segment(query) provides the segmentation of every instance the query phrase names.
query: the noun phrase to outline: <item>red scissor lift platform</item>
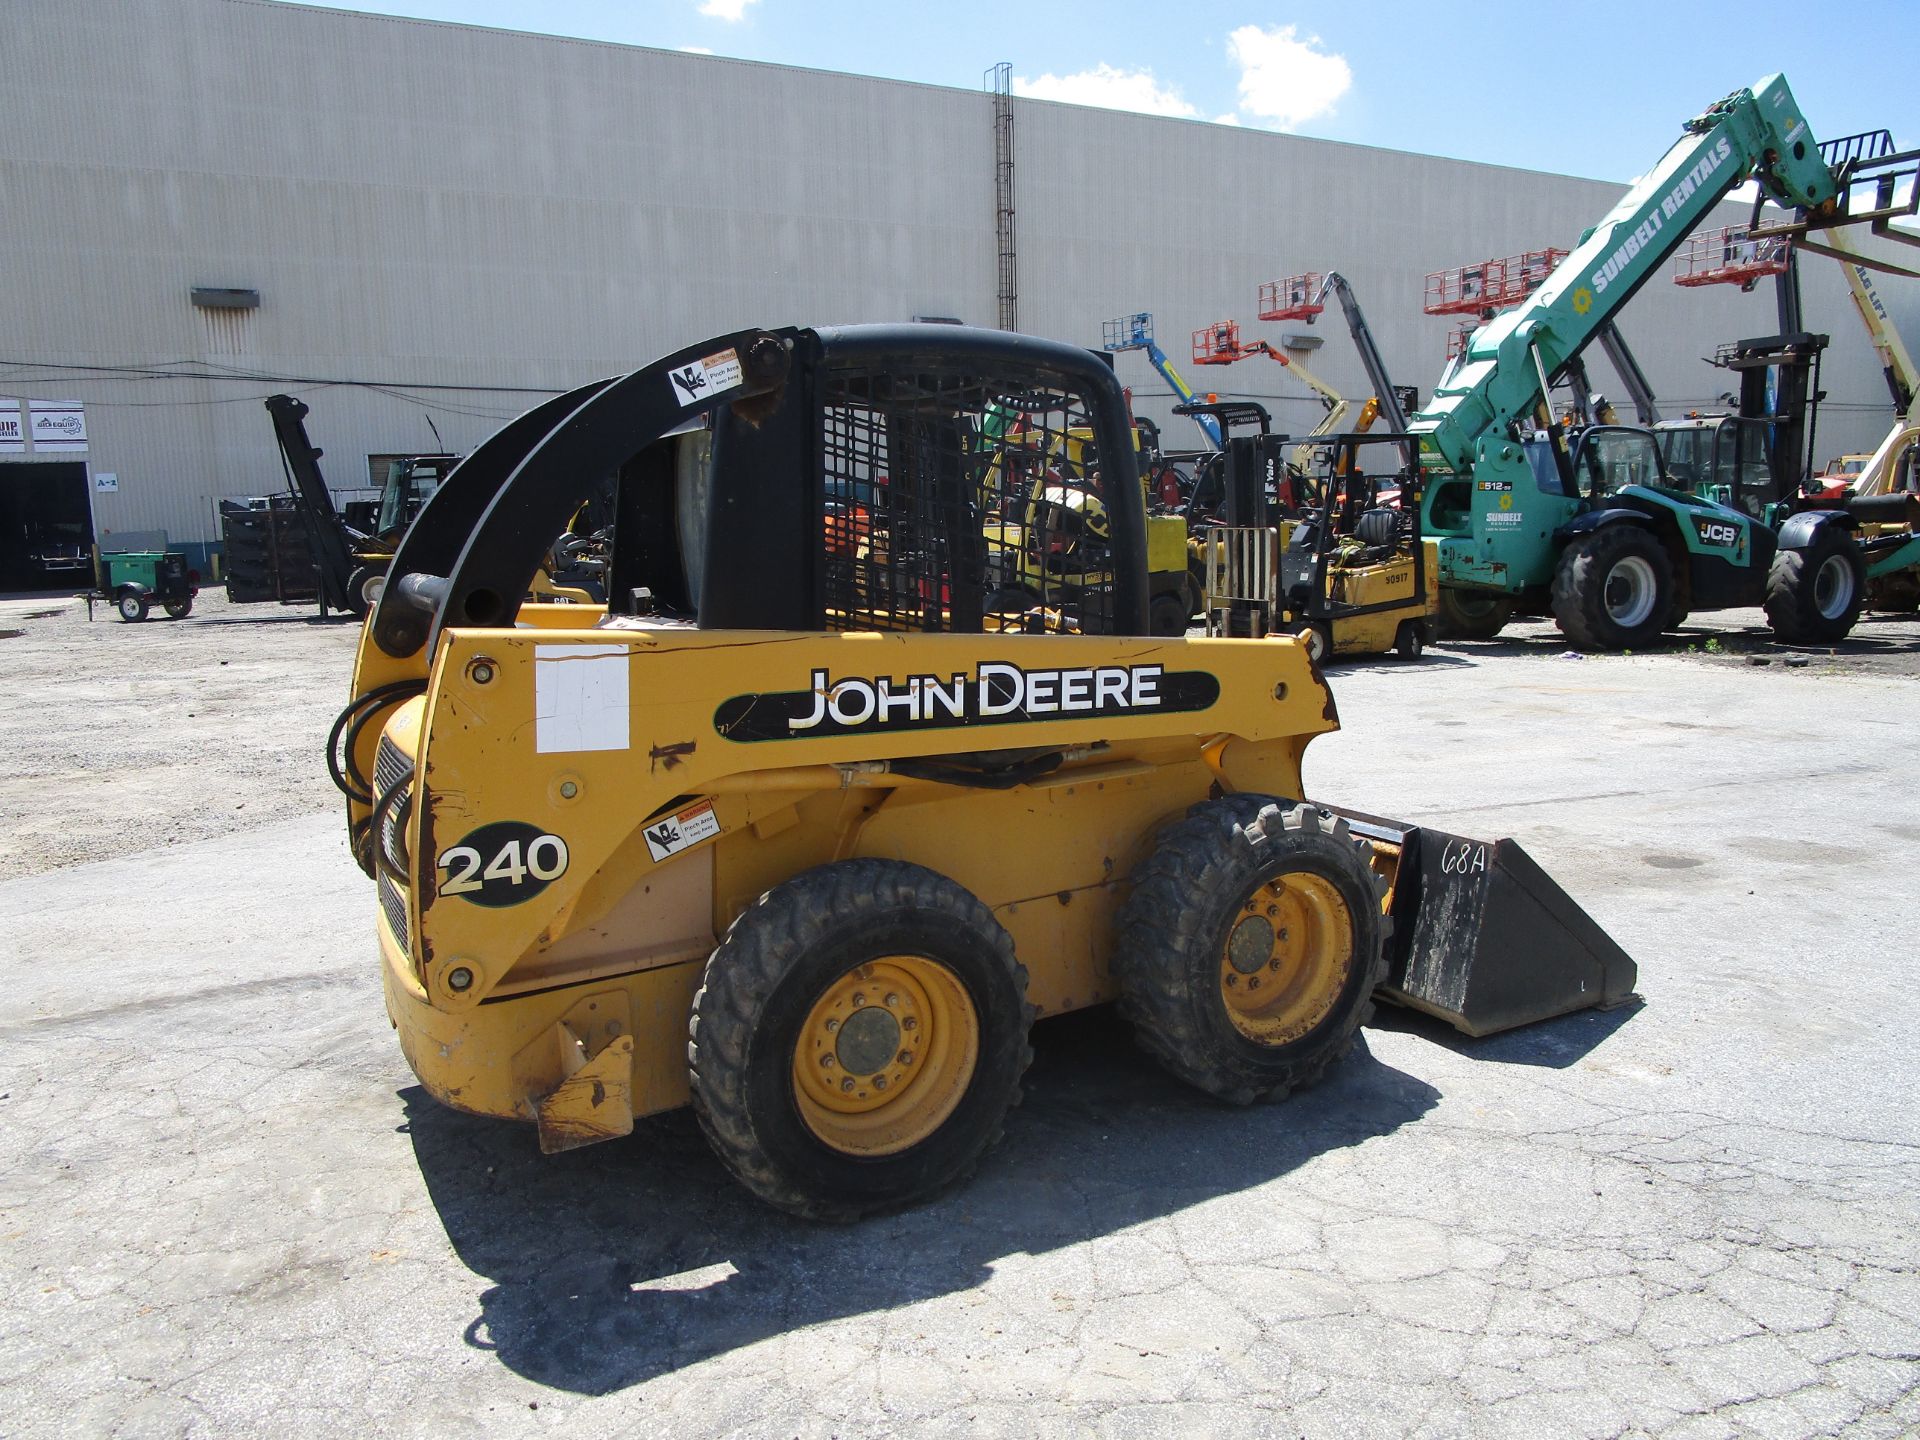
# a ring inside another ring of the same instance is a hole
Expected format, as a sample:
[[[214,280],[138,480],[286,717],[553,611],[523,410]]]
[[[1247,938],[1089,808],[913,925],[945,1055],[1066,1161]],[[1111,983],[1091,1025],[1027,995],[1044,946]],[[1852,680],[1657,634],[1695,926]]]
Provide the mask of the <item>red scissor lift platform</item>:
[[[1540,286],[1568,253],[1565,249],[1550,248],[1429,273],[1426,277],[1424,312],[1431,315],[1483,315],[1518,304]]]
[[[1760,279],[1787,271],[1792,247],[1786,237],[1752,238],[1746,226],[1731,226],[1694,234],[1675,257],[1674,283],[1688,288],[1716,284],[1736,284],[1750,291]]]
[[[1315,271],[1264,283],[1259,288],[1259,320],[1271,322],[1295,320],[1310,321],[1325,308],[1316,299],[1321,290],[1322,275]]]

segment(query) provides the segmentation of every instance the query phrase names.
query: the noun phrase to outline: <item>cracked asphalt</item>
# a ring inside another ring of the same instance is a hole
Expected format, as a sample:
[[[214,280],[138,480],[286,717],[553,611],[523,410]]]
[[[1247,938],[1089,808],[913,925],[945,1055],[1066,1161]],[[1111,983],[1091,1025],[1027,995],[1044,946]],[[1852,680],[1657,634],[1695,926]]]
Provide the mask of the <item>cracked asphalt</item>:
[[[727,1180],[685,1114],[643,1123],[632,1140],[543,1159],[529,1130],[443,1111],[414,1085],[381,1011],[371,887],[349,862],[318,747],[345,686],[352,632],[208,601],[188,622],[88,626],[72,606],[0,602],[0,744],[0,1419],[0,1435],[599,1435],[1900,1436],[1920,1431],[1920,1064],[1913,931],[1920,822],[1907,769],[1920,693],[1920,622],[1873,620],[1867,649],[1762,667],[1703,647],[1707,629],[1654,656],[1569,658],[1550,630],[1332,671],[1345,730],[1309,749],[1308,788],[1322,799],[1483,837],[1516,836],[1637,958],[1645,1004],[1473,1042],[1421,1017],[1386,1010],[1324,1083],[1281,1104],[1232,1111],[1161,1077],[1105,1011],[1042,1023],[1025,1103],[972,1184],[924,1208],[846,1228],[817,1228],[765,1210]]]

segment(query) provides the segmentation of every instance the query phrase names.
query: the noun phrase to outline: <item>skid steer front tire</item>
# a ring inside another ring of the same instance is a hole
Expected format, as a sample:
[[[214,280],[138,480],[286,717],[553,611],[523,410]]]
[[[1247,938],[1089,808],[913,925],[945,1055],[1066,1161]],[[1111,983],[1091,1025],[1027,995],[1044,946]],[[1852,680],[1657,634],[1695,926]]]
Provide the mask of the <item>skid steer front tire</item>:
[[[958,884],[922,866],[863,858],[818,867],[767,891],[735,921],[707,964],[690,1020],[689,1067],[693,1109],[719,1159],[757,1196],[786,1211],[816,1220],[847,1221],[921,1201],[967,1176],[998,1137],[1032,1054],[1027,1041],[1033,1015],[1011,939],[984,904]]]
[[[1392,923],[1380,910],[1385,888],[1343,820],[1308,804],[1266,804],[1250,815],[1244,796],[1203,804],[1167,832],[1135,877],[1134,889],[1119,916],[1114,967],[1123,1012],[1142,1046],[1176,1077],[1233,1104],[1278,1097],[1315,1081],[1345,1050],[1372,1009],[1370,996],[1386,974],[1385,942]]]

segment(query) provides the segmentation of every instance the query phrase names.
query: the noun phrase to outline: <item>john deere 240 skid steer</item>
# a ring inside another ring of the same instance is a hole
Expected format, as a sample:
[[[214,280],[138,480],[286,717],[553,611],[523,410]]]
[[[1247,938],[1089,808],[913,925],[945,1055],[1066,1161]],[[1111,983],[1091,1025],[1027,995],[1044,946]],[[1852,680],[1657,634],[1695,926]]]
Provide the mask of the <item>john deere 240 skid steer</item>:
[[[459,1110],[533,1121],[548,1152],[629,1134],[636,1118],[690,1102],[725,1165],[769,1202],[812,1217],[846,1218],[915,1201],[967,1174],[996,1136],[1021,1084],[1033,1019],[1117,999],[1146,1049],[1180,1078],[1232,1102],[1277,1095],[1312,1080],[1345,1049],[1378,990],[1479,1033],[1626,997],[1634,965],[1511,841],[1484,843],[1302,802],[1301,753],[1338,723],[1329,689],[1297,642],[1151,636],[1143,512],[1122,390],[1100,357],[1062,344],[943,325],[741,331],[555,399],[512,422],[455,468],[406,536],[360,642],[352,694],[329,747],[356,854],[377,881],[386,1002],[409,1061],[429,1092]],[[614,468],[620,483],[605,608],[525,601],[546,546],[593,480]],[[1094,437],[1084,474],[1110,522],[1100,538],[1074,532],[1076,507],[1033,504],[1034,467],[995,462],[1010,410],[1034,430]],[[989,584],[1012,517],[1038,558],[1092,542],[1111,547],[1110,582],[996,607]]]

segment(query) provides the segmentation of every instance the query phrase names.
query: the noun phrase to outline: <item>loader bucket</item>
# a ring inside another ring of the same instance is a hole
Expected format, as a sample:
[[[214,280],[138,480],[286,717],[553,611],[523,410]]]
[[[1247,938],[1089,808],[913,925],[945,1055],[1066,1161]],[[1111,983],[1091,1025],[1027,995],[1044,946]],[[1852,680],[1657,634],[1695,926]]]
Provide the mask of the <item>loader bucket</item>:
[[[1633,999],[1638,967],[1617,943],[1511,839],[1480,841],[1425,827],[1404,826],[1372,817],[1348,815],[1350,829],[1373,843],[1383,870],[1391,868],[1393,880],[1388,903],[1395,922],[1382,998],[1437,1016],[1468,1035],[1482,1036],[1590,1007],[1612,1008]]]

